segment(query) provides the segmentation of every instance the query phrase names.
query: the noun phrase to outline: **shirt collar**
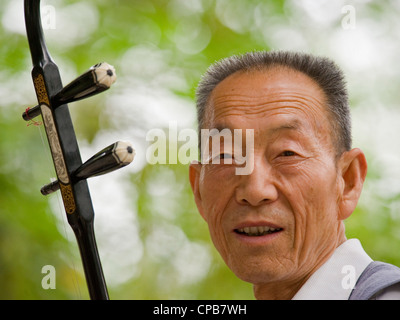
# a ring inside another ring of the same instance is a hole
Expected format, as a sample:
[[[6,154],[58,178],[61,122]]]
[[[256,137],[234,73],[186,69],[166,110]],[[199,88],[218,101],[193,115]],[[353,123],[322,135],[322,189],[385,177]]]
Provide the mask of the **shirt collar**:
[[[339,246],[328,260],[317,270],[311,276],[295,295],[292,300],[347,300],[351,293],[353,286],[361,274],[372,260],[363,249],[359,239],[349,239]]]

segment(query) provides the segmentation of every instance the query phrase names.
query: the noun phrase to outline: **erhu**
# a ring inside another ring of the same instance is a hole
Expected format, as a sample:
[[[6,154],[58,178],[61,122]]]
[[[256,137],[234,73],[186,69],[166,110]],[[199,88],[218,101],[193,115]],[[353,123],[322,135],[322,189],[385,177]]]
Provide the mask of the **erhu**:
[[[108,292],[98,252],[94,230],[94,211],[86,179],[109,172],[127,165],[132,162],[135,155],[132,145],[128,142],[119,141],[107,147],[100,151],[84,163],[82,161],[67,103],[86,98],[106,90],[116,81],[116,74],[114,68],[106,63],[100,63],[93,66],[87,71],[63,88],[58,68],[48,52],[42,31],[40,8],[40,0],[24,0],[26,30],[33,64],[32,75],[33,82],[37,97],[38,105],[24,111],[22,117],[27,121],[41,115],[51,152],[57,177],[55,181],[43,187],[40,192],[45,195],[60,190],[68,222],[74,231],[79,248],[89,293],[91,299],[109,299]]]

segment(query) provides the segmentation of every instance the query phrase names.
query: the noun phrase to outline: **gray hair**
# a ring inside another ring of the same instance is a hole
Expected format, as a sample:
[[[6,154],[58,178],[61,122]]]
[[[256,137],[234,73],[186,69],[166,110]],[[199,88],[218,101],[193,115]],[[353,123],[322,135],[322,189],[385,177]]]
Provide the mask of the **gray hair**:
[[[331,116],[333,143],[337,150],[337,156],[351,149],[352,142],[351,133],[351,118],[345,79],[342,71],[333,61],[325,57],[317,57],[309,54],[285,51],[259,51],[255,52],[250,52],[243,55],[229,57],[221,60],[210,66],[199,82],[196,92],[196,102],[199,131],[205,127],[205,112],[212,92],[217,85],[223,80],[234,73],[240,71],[266,70],[275,67],[286,67],[303,73],[315,81],[320,87],[326,95],[327,108]]]

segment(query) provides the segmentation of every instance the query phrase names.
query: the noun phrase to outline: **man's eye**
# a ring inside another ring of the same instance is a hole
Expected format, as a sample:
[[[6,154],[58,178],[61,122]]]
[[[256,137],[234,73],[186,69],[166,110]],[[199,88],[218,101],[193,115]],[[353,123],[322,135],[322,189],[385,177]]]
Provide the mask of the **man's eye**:
[[[296,155],[296,153],[292,151],[287,150],[283,152],[282,151],[281,156],[287,157],[294,156]]]
[[[231,154],[227,153],[221,153],[219,156],[220,159],[232,159],[233,157]]]
[[[220,153],[213,157],[212,162],[212,163],[219,164],[219,163],[224,164],[232,164],[233,162],[233,155],[229,153]]]

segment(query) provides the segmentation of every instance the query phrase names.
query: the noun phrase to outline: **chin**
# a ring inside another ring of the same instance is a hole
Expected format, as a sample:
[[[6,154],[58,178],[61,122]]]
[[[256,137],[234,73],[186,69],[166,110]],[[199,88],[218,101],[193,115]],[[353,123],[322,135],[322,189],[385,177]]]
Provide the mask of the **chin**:
[[[229,263],[228,266],[238,278],[246,282],[254,284],[260,284],[283,280],[290,272],[287,267],[283,267],[281,263],[277,262],[273,263],[269,262],[265,262],[263,263],[259,261],[254,262],[250,262],[244,263],[244,261],[240,261],[236,264]]]

